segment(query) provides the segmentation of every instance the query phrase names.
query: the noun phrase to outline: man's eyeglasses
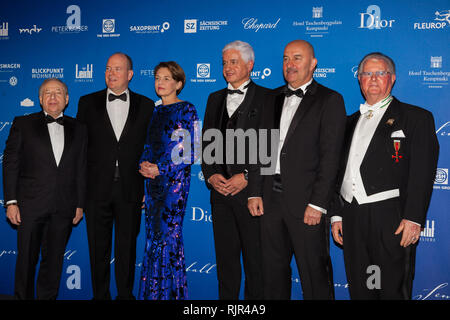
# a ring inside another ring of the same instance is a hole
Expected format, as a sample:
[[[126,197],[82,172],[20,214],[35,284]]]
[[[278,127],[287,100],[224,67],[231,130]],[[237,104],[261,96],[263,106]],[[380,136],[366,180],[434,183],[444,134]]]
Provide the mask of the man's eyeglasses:
[[[360,72],[359,75],[365,78],[370,78],[374,75],[376,77],[384,77],[392,73],[388,71],[377,71],[375,72]]]

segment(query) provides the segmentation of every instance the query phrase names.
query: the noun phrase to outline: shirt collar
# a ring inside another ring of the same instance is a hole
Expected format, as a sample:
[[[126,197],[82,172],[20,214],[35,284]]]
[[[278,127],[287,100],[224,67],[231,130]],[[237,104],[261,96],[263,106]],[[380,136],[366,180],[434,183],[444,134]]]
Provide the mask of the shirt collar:
[[[62,111],[56,118],[53,119],[59,119],[57,118],[64,117],[62,116],[64,115]],[[47,112],[43,110],[45,116],[49,115],[48,114]]]
[[[129,90],[128,88],[122,92],[118,94],[114,93],[110,88],[107,88],[107,92],[106,96],[108,97],[110,93],[118,96],[119,95],[124,94],[122,93],[126,93],[127,97],[127,101],[129,101]]]
[[[227,88],[231,90],[240,90],[244,92],[245,93],[248,88],[249,87],[245,88],[245,86],[247,86],[250,82],[251,80],[249,79],[246,81],[237,88],[236,89],[229,83],[228,82],[228,86]]]
[[[288,84],[288,88],[294,91],[300,88],[301,88],[304,94],[306,93],[306,90],[308,86],[312,83],[313,79],[312,77],[309,81],[301,86],[297,88],[293,88],[290,84]]]

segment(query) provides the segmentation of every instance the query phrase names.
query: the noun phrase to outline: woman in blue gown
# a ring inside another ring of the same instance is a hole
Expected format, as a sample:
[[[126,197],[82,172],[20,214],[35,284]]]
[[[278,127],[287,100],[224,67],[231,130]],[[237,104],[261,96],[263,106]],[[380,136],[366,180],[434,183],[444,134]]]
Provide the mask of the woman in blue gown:
[[[198,117],[195,107],[189,102],[180,100],[177,96],[185,85],[185,73],[176,62],[161,62],[155,69],[155,88],[157,95],[161,97],[162,104],[156,106],[153,115],[148,131],[146,142],[140,162],[140,172],[145,178],[145,217],[146,239],[140,282],[138,299],[153,300],[187,299],[187,285],[182,232],[183,221],[190,185],[190,165],[195,162],[196,140],[198,136],[196,129]]]

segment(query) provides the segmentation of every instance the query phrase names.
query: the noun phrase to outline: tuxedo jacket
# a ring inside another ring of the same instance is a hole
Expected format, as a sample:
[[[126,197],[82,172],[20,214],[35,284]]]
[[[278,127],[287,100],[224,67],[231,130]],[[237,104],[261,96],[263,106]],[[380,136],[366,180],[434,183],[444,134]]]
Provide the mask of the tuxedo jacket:
[[[343,98],[339,93],[321,85],[314,80],[309,86],[290,124],[280,155],[280,162],[281,180],[283,188],[283,196],[289,213],[299,218],[303,218],[306,205],[311,204],[327,209],[333,194],[339,167],[339,159],[345,130],[346,114]],[[285,97],[282,86],[274,90],[274,95],[273,103],[266,106],[264,110],[261,123],[264,128],[273,129],[279,129],[282,109]],[[261,175],[259,169],[249,174],[250,196],[262,196],[264,202],[270,201],[270,194],[272,193],[273,175]],[[280,141],[271,141],[270,143],[277,143]]]
[[[3,172],[4,194],[5,203],[11,200],[17,200],[21,215],[25,217],[30,215],[39,216],[52,212],[69,216],[75,216],[76,207],[83,208],[85,207],[87,132],[86,127],[73,118],[64,115],[64,148],[58,167],[54,156],[47,124],[43,111],[24,116],[16,117],[13,122],[6,144],[3,161]]]
[[[260,86],[251,81],[249,85],[244,99],[240,106],[237,108],[232,116],[232,127],[227,127],[231,129],[241,129],[245,132],[249,129],[253,129],[258,130],[261,115],[261,111],[268,98],[271,94],[271,90]],[[214,129],[221,130],[223,122],[224,113],[226,112],[227,88],[224,88],[209,95],[205,112],[202,132],[204,137],[205,131],[209,129]],[[234,163],[227,166],[231,172],[227,173],[224,169],[224,165],[217,163],[207,164],[203,157],[202,164],[202,171],[208,188],[211,189],[212,187],[207,181],[213,175],[217,173],[221,174],[225,177],[236,174],[242,173],[250,168],[252,164],[248,163],[248,156],[244,164],[238,164],[235,157]],[[247,187],[235,196],[239,201],[247,203]],[[202,141],[202,151],[213,141]],[[250,148],[246,140],[245,151],[246,155],[249,156]],[[214,198],[214,192],[212,192],[210,197]],[[223,136],[223,142],[225,146],[225,136]],[[225,151],[223,159],[225,162]],[[235,156],[237,151],[235,147]]]
[[[369,145],[360,167],[360,171],[365,190],[368,196],[377,193],[393,189],[400,189],[401,217],[424,225],[434,183],[439,150],[439,146],[435,131],[434,116],[427,110],[401,102],[394,98],[379,123]],[[338,191],[340,189],[347,165],[350,148],[355,128],[361,113],[357,111],[348,118],[347,131],[345,139],[338,184]],[[399,141],[398,162],[396,160],[396,150],[394,144],[395,140]]]
[[[106,109],[107,89],[80,97],[77,118],[87,125],[88,133],[87,168],[88,175],[87,200],[91,201],[108,200],[111,193],[117,159],[119,164],[120,177],[123,189],[126,193],[125,197],[130,201],[141,202],[143,197],[144,187],[143,178],[139,172],[139,160],[143,150],[148,126],[154,107],[154,102],[150,99],[129,90],[130,103],[128,117],[118,142]]]

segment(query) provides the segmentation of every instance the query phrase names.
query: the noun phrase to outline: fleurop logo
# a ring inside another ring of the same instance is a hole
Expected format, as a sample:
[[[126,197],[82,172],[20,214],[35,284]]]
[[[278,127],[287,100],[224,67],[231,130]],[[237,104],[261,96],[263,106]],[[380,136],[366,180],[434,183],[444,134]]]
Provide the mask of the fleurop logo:
[[[446,28],[446,27],[450,27],[450,10],[442,10],[440,11],[435,11],[434,16],[435,14],[435,17],[433,21],[425,22],[414,22],[412,27],[416,30],[442,30]]]

